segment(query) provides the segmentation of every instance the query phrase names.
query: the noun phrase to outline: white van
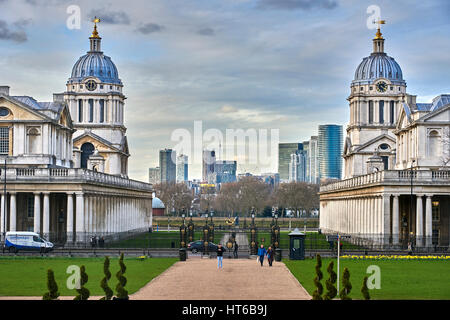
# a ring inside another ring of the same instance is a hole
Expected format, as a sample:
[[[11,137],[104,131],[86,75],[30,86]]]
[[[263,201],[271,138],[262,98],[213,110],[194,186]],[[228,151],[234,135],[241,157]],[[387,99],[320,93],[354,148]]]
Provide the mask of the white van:
[[[48,252],[53,250],[53,244],[40,237],[37,233],[31,232],[6,232],[5,246],[7,250],[12,253],[16,253],[20,250],[37,250],[41,252]]]

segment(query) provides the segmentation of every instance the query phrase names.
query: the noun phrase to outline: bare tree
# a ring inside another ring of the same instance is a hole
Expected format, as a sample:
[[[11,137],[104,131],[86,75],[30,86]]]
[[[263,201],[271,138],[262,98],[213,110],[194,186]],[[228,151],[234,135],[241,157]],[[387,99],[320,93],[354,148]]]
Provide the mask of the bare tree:
[[[171,212],[175,212],[176,216],[181,214],[183,208],[189,209],[190,208],[193,197],[191,190],[183,183],[162,183],[154,186],[155,191],[158,197],[162,200],[165,205],[166,209],[166,214],[170,214]]]

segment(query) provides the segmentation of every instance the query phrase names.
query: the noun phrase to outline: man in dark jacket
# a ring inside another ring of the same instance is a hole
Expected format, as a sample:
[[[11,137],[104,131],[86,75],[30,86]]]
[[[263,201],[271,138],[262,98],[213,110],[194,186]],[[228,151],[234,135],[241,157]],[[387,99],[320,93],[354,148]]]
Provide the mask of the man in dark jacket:
[[[258,250],[258,255],[261,266],[262,267],[263,265],[264,257],[267,253],[266,249],[263,247],[265,246],[261,244],[261,246]]]
[[[217,250],[217,256],[218,264],[218,268],[223,268],[223,264],[222,266],[223,260],[223,252],[226,250],[221,246],[223,245],[219,244]]]
[[[238,244],[236,241],[234,245],[234,250],[233,252],[234,258],[238,258]]]

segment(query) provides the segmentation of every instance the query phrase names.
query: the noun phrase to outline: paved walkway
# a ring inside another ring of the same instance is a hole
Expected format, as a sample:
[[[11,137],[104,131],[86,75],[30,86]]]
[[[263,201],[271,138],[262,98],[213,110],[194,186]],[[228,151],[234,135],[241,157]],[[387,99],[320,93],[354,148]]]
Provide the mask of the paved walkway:
[[[147,300],[226,300],[289,300],[312,299],[282,262],[274,262],[273,267],[269,268],[266,261],[262,268],[255,259],[229,259],[224,256],[223,269],[217,269],[217,259],[189,259],[185,262],[178,262],[137,292],[129,297],[130,299]]]

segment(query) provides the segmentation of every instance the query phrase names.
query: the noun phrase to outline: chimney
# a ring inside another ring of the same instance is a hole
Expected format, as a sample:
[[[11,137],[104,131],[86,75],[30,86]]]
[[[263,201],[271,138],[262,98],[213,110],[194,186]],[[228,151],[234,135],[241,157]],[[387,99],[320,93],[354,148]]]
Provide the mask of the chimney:
[[[0,86],[0,94],[2,94],[8,96],[9,96],[9,91],[10,87],[8,86]]]

